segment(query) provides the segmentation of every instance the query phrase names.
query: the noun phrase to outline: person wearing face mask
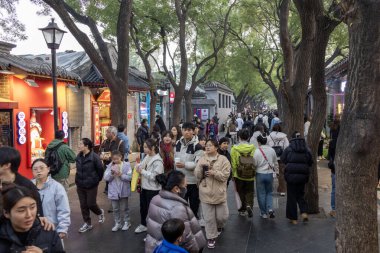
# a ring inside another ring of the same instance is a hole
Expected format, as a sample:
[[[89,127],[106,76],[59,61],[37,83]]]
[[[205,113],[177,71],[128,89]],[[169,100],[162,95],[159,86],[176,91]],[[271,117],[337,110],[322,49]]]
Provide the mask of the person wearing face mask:
[[[199,182],[199,195],[205,223],[206,236],[208,240],[208,248],[215,248],[215,243],[216,239],[221,233],[229,215],[229,212],[227,204],[227,193],[226,184],[230,175],[231,165],[227,158],[219,154],[217,150],[219,146],[217,140],[208,140],[206,144],[206,151],[204,156],[200,158],[195,169],[194,173]]]
[[[150,203],[147,219],[147,235],[145,243],[145,252],[152,252],[164,239],[161,230],[161,228],[165,221],[169,219],[177,218],[183,221],[185,225],[185,231],[180,242],[179,246],[191,253],[197,253],[202,251],[206,244],[206,240],[199,224],[187,201],[184,198],[187,191],[187,181],[185,176],[181,171],[173,170],[167,175],[162,174],[157,176],[156,179],[162,186],[162,190],[154,197]]]

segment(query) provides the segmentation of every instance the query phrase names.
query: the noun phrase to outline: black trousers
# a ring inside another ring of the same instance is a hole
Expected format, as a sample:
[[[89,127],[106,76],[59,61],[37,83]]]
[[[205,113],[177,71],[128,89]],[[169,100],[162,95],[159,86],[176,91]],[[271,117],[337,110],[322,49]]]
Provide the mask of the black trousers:
[[[146,222],[146,220],[148,213],[150,203],[153,197],[157,195],[159,192],[160,191],[155,191],[142,189],[140,195],[140,208],[141,224],[145,226],[147,225]]]
[[[191,210],[192,210],[196,218],[198,219],[198,211],[200,203],[199,196],[199,190],[197,185],[195,184],[188,184],[187,187],[187,192],[185,196],[185,200],[189,202]]]
[[[318,156],[323,156],[323,148],[324,140],[323,139],[319,141],[318,150]]]
[[[304,198],[305,190],[305,184],[292,184],[288,183],[287,186],[287,193],[286,214],[287,219],[296,220],[298,219],[297,207],[297,203],[301,214],[307,212],[307,206],[306,202]]]
[[[91,211],[97,215],[99,215],[102,213],[101,210],[97,204],[96,200],[97,196],[98,186],[95,187],[90,189],[86,189],[78,187],[77,188],[77,192],[80,204],[81,211],[84,222],[90,225],[91,225],[90,211]]]

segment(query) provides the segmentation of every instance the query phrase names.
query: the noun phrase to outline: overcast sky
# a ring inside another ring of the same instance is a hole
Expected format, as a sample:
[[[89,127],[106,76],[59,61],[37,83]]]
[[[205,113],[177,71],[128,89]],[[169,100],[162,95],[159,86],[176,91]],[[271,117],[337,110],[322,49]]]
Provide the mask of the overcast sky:
[[[28,0],[20,0],[17,9],[17,14],[19,19],[25,24],[26,28],[27,40],[21,41],[16,42],[17,47],[12,50],[12,54],[43,54],[50,53],[50,50],[48,49],[44,39],[42,33],[38,28],[42,28],[47,26],[50,21],[51,17],[54,17],[58,27],[68,32],[68,30],[55,12],[52,12],[52,16],[39,16],[35,13],[40,9]],[[58,52],[67,50],[84,51],[79,44],[69,32],[64,35],[64,36],[59,49],[58,48]]]

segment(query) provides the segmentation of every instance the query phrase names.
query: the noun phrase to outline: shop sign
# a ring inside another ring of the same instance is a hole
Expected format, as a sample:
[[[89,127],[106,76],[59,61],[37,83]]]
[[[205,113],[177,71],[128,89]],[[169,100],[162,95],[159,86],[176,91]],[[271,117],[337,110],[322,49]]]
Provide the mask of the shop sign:
[[[175,95],[175,93],[174,92],[170,92],[170,96],[169,97],[171,105],[172,104],[174,103]]]
[[[209,117],[209,109],[201,109],[201,120],[207,120]]]
[[[65,110],[63,113],[62,111],[62,127],[65,134],[64,138],[66,138],[64,139],[68,138],[68,114]]]
[[[25,125],[26,127],[25,117],[25,113],[23,112],[19,112],[17,115],[18,136],[17,140],[20,145],[24,145],[26,142],[26,132]]]
[[[94,131],[94,139],[95,137],[94,144],[96,145],[100,145],[100,128],[99,111],[99,107],[96,105],[94,105],[93,108],[93,113]]]

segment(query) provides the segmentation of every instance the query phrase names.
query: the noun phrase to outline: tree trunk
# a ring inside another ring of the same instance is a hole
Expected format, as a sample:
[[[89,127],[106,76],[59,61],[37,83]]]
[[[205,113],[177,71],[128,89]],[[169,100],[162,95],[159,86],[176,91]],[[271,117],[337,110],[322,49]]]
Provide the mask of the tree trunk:
[[[192,107],[192,94],[188,94],[190,93],[188,92],[185,98],[186,117],[186,122],[190,122],[194,119],[193,118],[194,113]]]
[[[349,41],[350,51],[349,60],[348,85],[346,89],[346,103],[337,145],[336,168],[336,198],[337,214],[336,237],[336,249],[338,253],[345,252],[353,252],[370,253],[379,252],[378,237],[377,204],[377,194],[376,190],[377,180],[377,167],[379,163],[380,145],[380,126],[379,122],[380,114],[380,104],[378,100],[380,96],[380,63],[379,59],[380,53],[380,1],[368,0],[359,0],[357,1],[344,1],[348,6],[347,21],[349,29]]]
[[[150,84],[151,89],[150,90],[150,113],[149,118],[150,116],[150,132],[154,131],[153,130],[154,124],[155,122],[156,106],[158,99],[158,95],[157,97],[155,86],[154,84]],[[153,90],[152,88],[153,85]]]
[[[109,85],[111,96],[111,125],[116,126],[119,124],[122,124],[127,125],[127,102],[128,90],[128,86],[126,82],[119,81],[119,82],[113,85]]]
[[[172,106],[173,114],[173,124],[171,125],[175,126],[179,125],[181,119],[182,105],[182,101],[184,97],[184,89],[183,91],[179,85],[178,88],[175,88],[175,97],[174,102]]]
[[[324,9],[322,0],[317,0],[318,5],[315,12],[316,23],[316,34],[312,57],[311,58],[311,74],[312,88],[311,93],[313,97],[313,109],[310,128],[308,134],[308,138],[307,142],[313,156],[313,165],[311,169],[310,179],[306,189],[306,200],[308,204],[308,213],[318,213],[319,211],[318,177],[317,164],[318,148],[321,134],[326,118],[326,110],[322,109],[327,107],[327,100],[325,87],[325,60],[326,50],[330,35],[335,28],[340,22],[330,19],[324,15]]]

